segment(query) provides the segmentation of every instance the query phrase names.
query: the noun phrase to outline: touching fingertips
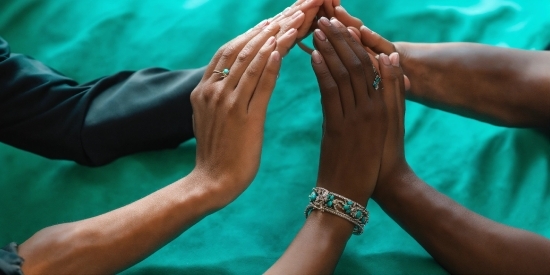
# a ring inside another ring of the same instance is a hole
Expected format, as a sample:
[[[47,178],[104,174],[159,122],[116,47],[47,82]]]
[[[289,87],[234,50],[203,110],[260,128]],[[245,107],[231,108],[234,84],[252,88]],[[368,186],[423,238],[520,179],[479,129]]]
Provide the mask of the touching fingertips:
[[[325,36],[324,32],[319,29],[316,29],[314,32],[316,37],[320,40],[322,41],[326,41],[327,39],[326,34]]]
[[[318,64],[322,63],[323,58],[322,57],[320,53],[318,53],[320,52],[316,50],[312,52],[312,59],[314,63]]]
[[[360,31],[363,32],[373,33],[373,31],[364,25],[360,27]]]
[[[346,27],[343,24],[334,17],[333,18],[332,17],[330,21],[334,26],[341,27]]]
[[[395,67],[399,67],[400,66],[399,63],[399,54],[396,52],[392,53],[391,53],[389,57],[390,61],[391,61],[391,65]]]
[[[379,56],[379,60],[381,60],[383,64],[387,66],[391,65],[390,59],[389,58],[386,54],[382,53]]]

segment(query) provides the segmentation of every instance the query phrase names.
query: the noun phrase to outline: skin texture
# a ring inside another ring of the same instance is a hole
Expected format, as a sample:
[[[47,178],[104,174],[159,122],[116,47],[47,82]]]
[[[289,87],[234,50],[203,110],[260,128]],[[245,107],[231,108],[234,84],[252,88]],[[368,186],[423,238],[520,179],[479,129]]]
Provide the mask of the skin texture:
[[[398,87],[390,84],[396,77],[386,69],[381,70],[383,89],[375,90],[371,84],[375,76],[370,59],[367,52],[360,43],[353,39],[346,27],[336,20],[321,18],[318,23],[319,29],[314,31],[314,41],[316,49],[312,55],[312,66],[319,82],[324,118],[319,171],[317,185],[366,205],[374,189],[381,163],[382,151],[387,129],[387,117],[383,94]],[[344,219],[332,214],[313,211],[296,237],[282,256],[266,273],[271,274],[323,274],[332,273],[353,230],[353,224]]]
[[[297,4],[290,16],[282,15],[275,21],[262,23],[221,47],[210,62],[200,83],[190,95],[194,113],[194,129],[197,140],[196,167],[189,175],[135,202],[102,215],[79,221],[56,225],[41,230],[19,246],[19,254],[26,260],[22,267],[25,274],[111,274],[123,270],[147,257],[207,215],[220,209],[235,199],[250,185],[259,168],[266,111],[279,71],[282,57],[294,44],[306,17],[316,14],[321,3],[313,1],[306,4]],[[229,67],[231,73],[224,79],[213,70],[222,70]],[[302,33],[306,33],[309,28],[306,24]]]
[[[348,14],[344,7],[338,6],[333,9],[336,17],[353,30],[365,46],[376,54],[398,52],[400,53],[403,70],[410,80],[407,98],[429,106],[486,122],[501,126],[539,129],[546,133],[550,132],[550,72],[547,66],[550,62],[550,51],[529,51],[496,47],[471,43],[440,43],[436,44],[414,43],[392,43],[363,25],[360,20]]]
[[[442,44],[421,44],[403,43],[393,44],[361,25],[340,7],[335,7],[335,16],[348,26],[356,27],[352,32],[356,39],[360,38],[363,45],[379,55],[382,76],[386,64],[393,64],[393,75],[401,75],[401,68],[395,67],[399,63],[411,80],[411,90],[407,96],[421,102],[460,114],[500,125],[541,128],[548,127],[550,108],[550,77],[542,67],[549,62],[547,53],[521,51],[464,43]],[[470,211],[432,188],[415,175],[405,159],[404,146],[405,79],[397,77],[393,84],[395,93],[383,93],[388,113],[388,127],[379,177],[372,197],[382,208],[412,236],[446,269],[452,273],[495,274],[550,274],[550,241],[538,235],[494,222]],[[384,84],[386,89],[390,85],[387,80]]]

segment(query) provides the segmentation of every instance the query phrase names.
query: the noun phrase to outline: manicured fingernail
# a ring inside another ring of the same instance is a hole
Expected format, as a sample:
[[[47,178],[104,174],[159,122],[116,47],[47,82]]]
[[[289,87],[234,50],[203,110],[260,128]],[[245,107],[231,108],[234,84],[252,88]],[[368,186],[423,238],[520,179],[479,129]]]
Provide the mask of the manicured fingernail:
[[[261,29],[262,27],[262,31],[263,30],[269,26],[270,25],[270,21],[268,20],[262,25]]]
[[[290,11],[290,7],[288,7],[284,9],[282,13],[287,16],[289,15],[288,12]]]
[[[266,45],[269,46],[273,45],[273,44],[275,41],[275,37],[273,36],[271,37],[267,40]]]
[[[258,23],[256,27],[262,27],[266,25],[267,25],[268,21],[266,18],[265,20],[264,20],[259,23]]]
[[[325,17],[320,17],[322,18],[318,20],[324,25],[327,26],[331,26],[331,24],[329,20]]]
[[[318,39],[322,41],[326,41],[327,37],[326,36],[320,29],[316,29],[314,32]]]
[[[389,58],[391,62],[392,66],[397,67],[401,66],[399,64],[399,54],[396,52],[390,54]]]
[[[377,55],[376,54],[375,59],[379,60],[379,55]]]
[[[383,64],[386,65],[390,65],[391,63],[389,58],[386,54],[382,53],[381,55],[380,53],[380,58]]]
[[[275,51],[271,53],[271,59],[276,62],[280,62],[281,60],[281,56],[279,52],[277,51]]]
[[[293,19],[298,17],[302,14],[304,13],[300,10],[299,10],[292,15],[292,19]]]
[[[333,18],[335,17],[331,18],[330,22],[334,25],[338,27],[344,27],[344,25],[335,18]]]
[[[374,32],[367,27],[363,25],[363,26],[360,27],[360,31],[364,31],[362,30],[369,32],[373,33],[371,32]]]
[[[292,36],[295,32],[296,34],[296,29],[294,28],[292,28],[286,32],[287,37],[288,36]]]
[[[348,11],[344,8],[344,7],[340,5],[340,6],[335,7],[335,9],[338,9],[339,8],[346,12]]]
[[[348,29],[349,34],[350,33],[352,41],[356,42],[355,41],[355,38],[354,37],[355,33],[349,28]]]
[[[322,57],[318,51],[316,50],[312,52],[312,59],[314,63],[318,64],[322,63]]]

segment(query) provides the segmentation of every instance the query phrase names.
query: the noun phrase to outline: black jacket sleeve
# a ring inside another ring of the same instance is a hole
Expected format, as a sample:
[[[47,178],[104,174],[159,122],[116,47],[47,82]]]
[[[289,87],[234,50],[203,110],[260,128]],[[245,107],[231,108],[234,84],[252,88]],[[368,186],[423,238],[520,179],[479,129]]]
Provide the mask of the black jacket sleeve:
[[[142,151],[172,148],[193,137],[192,120],[192,110],[190,102],[190,94],[203,76],[204,68],[192,70],[169,71],[161,68],[151,68],[134,72],[126,71],[81,85],[32,58],[18,54],[11,54],[8,43],[0,37],[0,142],[53,159],[62,159],[73,160],[80,164],[91,166],[103,165],[123,156]]]

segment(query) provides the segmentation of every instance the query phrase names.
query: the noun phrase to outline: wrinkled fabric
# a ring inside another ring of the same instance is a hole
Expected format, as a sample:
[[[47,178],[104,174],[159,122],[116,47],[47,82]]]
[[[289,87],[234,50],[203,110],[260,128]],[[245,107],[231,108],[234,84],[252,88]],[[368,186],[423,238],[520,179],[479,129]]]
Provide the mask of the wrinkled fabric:
[[[157,67],[175,70],[200,67],[208,63],[218,47],[289,5],[294,1],[188,0],[117,0],[54,0],[0,1],[0,35],[10,42],[12,52],[26,53],[82,84],[121,71]],[[285,59],[268,110],[260,169],[253,183],[239,198],[221,210],[208,216],[158,251],[121,274],[260,274],[273,264],[288,246],[303,224],[307,197],[316,181],[323,119],[317,82],[311,67],[311,58],[295,47]],[[406,158],[419,176],[435,188],[472,210],[494,220],[550,237],[550,143],[547,138],[532,130],[497,127],[408,102],[406,112]],[[54,224],[88,218],[115,209],[149,194],[186,175],[195,165],[195,143],[193,139],[174,149],[133,154],[98,168],[91,169],[66,161],[52,161],[0,143],[0,243],[23,242],[40,229]],[[512,0],[421,0],[413,1],[391,0],[343,1],[346,9],[363,20],[371,29],[394,41],[433,42],[464,41],[542,51],[550,42],[550,1]],[[336,274],[447,274],[419,244],[386,215],[374,201],[367,204],[371,218],[362,235],[351,237],[336,269]],[[311,45],[311,38],[304,41]]]
[[[202,77],[204,69],[174,71],[158,68],[153,68],[136,71],[124,71],[80,85],[75,81],[57,72],[36,60],[24,55],[10,53],[8,42],[0,37],[0,142],[53,159],[73,160],[80,164],[92,166],[103,165],[123,156],[138,152],[172,148],[193,137],[190,94]]]
[[[23,273],[21,269],[21,264],[22,266],[24,260],[18,255],[17,248],[17,243],[11,243],[0,249],[0,275],[22,275]]]

